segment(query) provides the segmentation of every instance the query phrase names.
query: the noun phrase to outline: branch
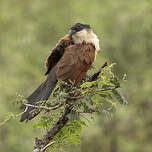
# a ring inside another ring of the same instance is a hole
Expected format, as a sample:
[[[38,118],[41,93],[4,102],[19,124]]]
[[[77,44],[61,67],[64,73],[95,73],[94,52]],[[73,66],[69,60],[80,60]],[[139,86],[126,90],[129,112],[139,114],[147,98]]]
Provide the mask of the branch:
[[[43,139],[40,139],[36,138],[35,140],[35,144],[33,152],[45,152],[46,148],[52,145],[52,143],[49,144],[49,143],[55,136],[69,121],[68,114],[70,114],[72,110],[72,106],[73,107],[70,101],[73,99],[77,99],[78,98],[79,100],[79,97],[70,97],[69,95],[69,97],[66,103],[68,103],[65,106],[63,111],[59,119],[53,127],[49,129],[46,133],[42,138]],[[25,106],[30,106],[36,108],[44,109],[49,110],[54,110],[58,108],[64,104],[62,103],[52,108],[50,108],[43,106],[38,106],[27,104],[24,103]],[[104,67],[107,66],[107,62],[102,66],[101,67],[98,72],[95,73],[95,74],[91,76],[89,80],[90,82],[96,80]],[[96,111],[91,111],[94,112]]]
[[[35,141],[35,146],[33,152],[41,152],[45,151],[44,149],[46,148],[43,148],[47,146],[46,145],[50,142],[48,141],[52,140],[55,135],[68,123],[69,119],[67,115],[70,113],[72,108],[71,105],[66,105],[64,109],[62,114],[59,119],[53,127],[54,128],[49,129],[45,135],[44,135],[42,139],[40,139],[36,138]]]
[[[110,90],[114,90],[120,87],[118,86],[116,86],[116,87],[104,89],[98,90],[95,92],[102,92]]]
[[[46,149],[52,145],[56,143],[54,142],[56,141],[52,142],[46,145],[41,151],[41,152],[45,152]]]
[[[107,62],[106,62],[100,67],[99,71],[92,75],[90,79],[89,78],[90,83],[92,81],[98,80],[97,79],[103,68],[107,66]]]
[[[51,111],[51,110],[55,110],[64,105],[64,103],[61,103],[55,106],[50,108],[45,106],[39,106],[28,104],[23,102],[21,103],[27,107],[31,107],[39,109],[43,109]],[[23,114],[25,112],[24,110]]]
[[[16,115],[16,117],[20,116],[28,110],[28,107],[26,106],[25,110],[22,112]]]

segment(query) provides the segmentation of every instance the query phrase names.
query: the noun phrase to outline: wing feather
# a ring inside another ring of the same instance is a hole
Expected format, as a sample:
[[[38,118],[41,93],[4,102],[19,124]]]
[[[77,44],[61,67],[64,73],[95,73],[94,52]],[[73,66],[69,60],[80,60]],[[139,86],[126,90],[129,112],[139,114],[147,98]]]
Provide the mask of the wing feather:
[[[46,76],[57,63],[61,58],[64,53],[65,48],[69,46],[72,42],[69,36],[67,35],[60,40],[59,41],[54,49],[53,48],[49,57],[48,57],[45,63],[47,71],[46,72],[45,74]]]
[[[65,49],[65,51],[62,57],[57,64],[57,78],[58,80],[62,80],[64,81],[68,79],[72,80],[76,84],[80,82],[90,67],[94,60],[95,56],[95,48],[90,44],[78,44],[76,45],[71,45]]]

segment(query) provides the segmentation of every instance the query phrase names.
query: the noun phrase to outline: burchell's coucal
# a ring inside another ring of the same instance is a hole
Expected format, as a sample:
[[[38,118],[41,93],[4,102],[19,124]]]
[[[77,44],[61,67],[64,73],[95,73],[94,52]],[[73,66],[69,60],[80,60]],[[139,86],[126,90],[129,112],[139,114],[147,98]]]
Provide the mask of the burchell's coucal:
[[[80,82],[87,72],[91,66],[94,61],[97,51],[99,51],[99,41],[98,37],[94,33],[91,28],[90,25],[78,23],[76,23],[70,28],[70,32],[64,37],[60,39],[55,48],[53,48],[51,53],[49,57],[47,58],[46,63],[47,72],[44,74],[47,75],[46,80],[33,92],[27,99],[30,104],[34,104],[39,101],[43,101],[48,100],[49,97],[52,91],[55,87],[58,80],[60,80],[65,81],[69,79],[69,80],[73,81],[74,85],[76,85]],[[29,106],[26,112],[22,114],[20,121],[22,122],[22,121],[26,120],[26,122],[34,117],[35,116],[28,112],[30,112],[34,108]],[[23,105],[22,108],[26,108]]]

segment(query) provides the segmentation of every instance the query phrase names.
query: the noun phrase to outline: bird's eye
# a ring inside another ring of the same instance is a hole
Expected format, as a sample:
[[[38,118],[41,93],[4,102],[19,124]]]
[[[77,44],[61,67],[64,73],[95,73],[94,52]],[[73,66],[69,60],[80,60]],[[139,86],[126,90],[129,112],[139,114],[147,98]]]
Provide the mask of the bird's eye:
[[[79,30],[78,27],[74,27],[74,28],[71,29],[77,31]]]

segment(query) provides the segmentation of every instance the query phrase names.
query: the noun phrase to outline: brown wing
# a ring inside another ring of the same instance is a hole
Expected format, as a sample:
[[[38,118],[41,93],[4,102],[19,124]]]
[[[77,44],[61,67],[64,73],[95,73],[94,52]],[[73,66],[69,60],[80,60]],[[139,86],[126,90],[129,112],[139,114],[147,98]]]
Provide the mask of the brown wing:
[[[62,56],[66,47],[70,45],[72,42],[69,36],[67,35],[60,40],[59,41],[54,49],[52,49],[51,54],[47,59],[45,64],[47,69],[46,73],[44,74],[47,75],[50,71],[56,64],[60,59]]]
[[[85,75],[88,70],[91,66],[91,65],[94,61],[95,55],[95,48],[90,44],[80,44],[78,45],[72,45],[66,48],[64,54],[60,60],[57,64],[57,78],[58,80],[62,80],[64,81],[68,79],[72,80],[74,83],[75,84],[79,83]]]

